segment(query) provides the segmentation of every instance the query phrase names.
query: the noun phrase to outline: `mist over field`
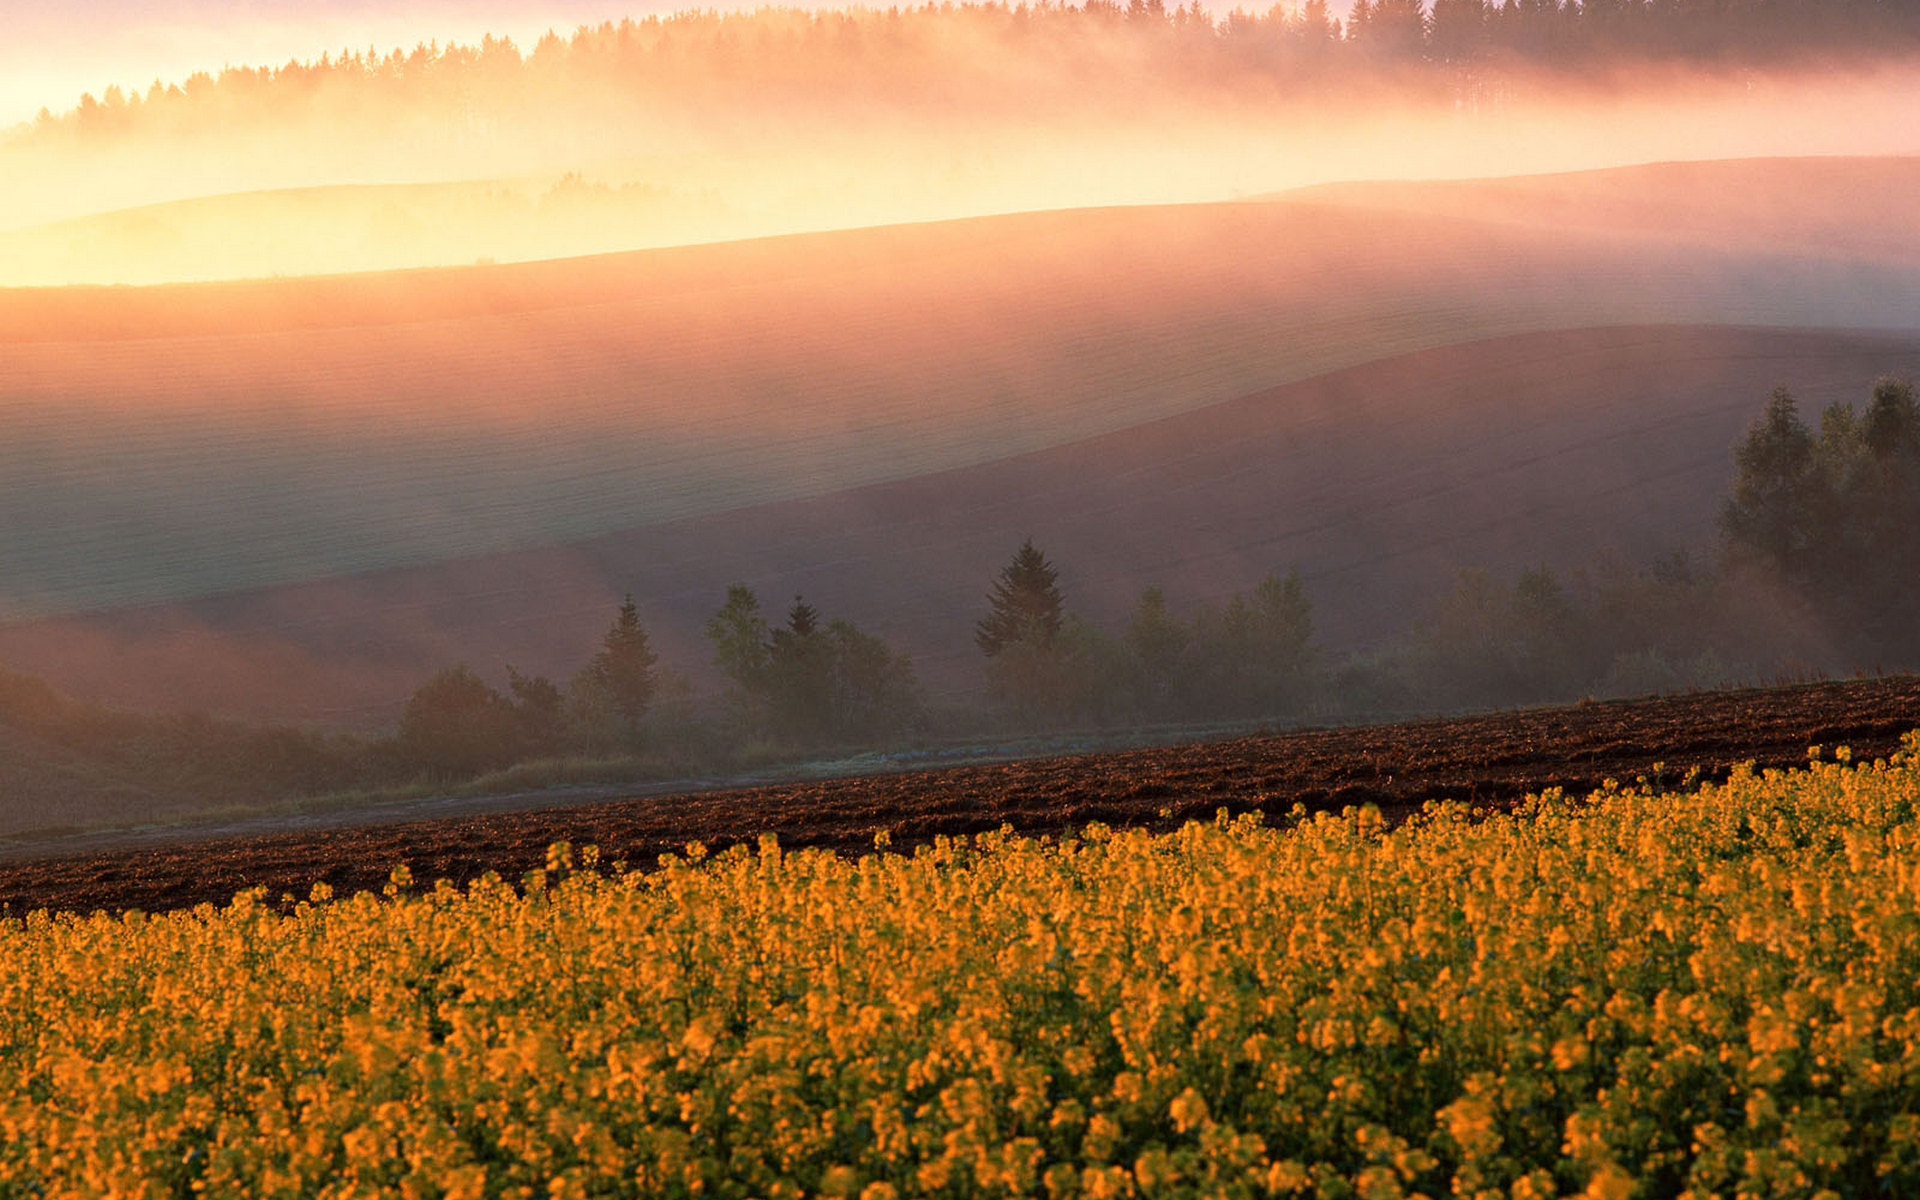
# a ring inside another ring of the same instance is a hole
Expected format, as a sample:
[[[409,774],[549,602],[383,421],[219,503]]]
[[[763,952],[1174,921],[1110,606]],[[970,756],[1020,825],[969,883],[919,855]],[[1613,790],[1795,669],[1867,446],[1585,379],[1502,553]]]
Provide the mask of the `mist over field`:
[[[0,129],[31,121],[43,107],[58,112],[74,106],[86,92],[97,96],[108,86],[144,91],[155,79],[178,83],[199,72],[217,73],[226,68],[284,64],[342,50],[480,41],[484,36],[512,37],[530,45],[549,29],[565,30],[655,10],[652,6],[589,0],[408,0],[402,3],[374,3],[367,0],[254,0],[238,5],[221,0],[102,0],[81,7],[48,0],[13,0],[5,7],[9,38],[0,48]]]
[[[0,668],[0,730],[0,762],[90,822],[135,804],[442,784],[529,759],[625,763],[561,771],[679,773],[910,742],[1048,731],[1346,720],[1912,666],[1886,581],[1907,563],[1909,377],[1920,362],[1920,17],[1896,0],[1827,5],[1298,3],[1255,14],[1150,3],[673,13],[609,8],[255,6],[243,20],[180,4],[25,14],[0,102],[20,117],[0,137]],[[1058,585],[1032,643],[982,641],[989,591],[1031,549]],[[624,709],[604,658],[617,642],[640,664]]]
[[[321,43],[296,60],[101,88],[18,127],[0,149],[0,284],[147,283],[522,260],[1039,209],[1221,201],[1325,182],[1537,174],[1670,160],[1916,153],[1920,85],[1901,51],[1783,55],[1776,46],[1754,63],[1658,55],[1643,47],[1573,64],[1511,48],[1412,61],[1386,42],[1346,44],[1298,13],[1208,16],[1199,11],[966,8],[674,15],[511,39],[394,49]]]
[[[1285,0],[1261,11],[1154,0],[651,11],[646,0],[0,0],[0,1128],[0,1196],[1132,1198],[1920,1196],[1920,608],[1920,0]]]

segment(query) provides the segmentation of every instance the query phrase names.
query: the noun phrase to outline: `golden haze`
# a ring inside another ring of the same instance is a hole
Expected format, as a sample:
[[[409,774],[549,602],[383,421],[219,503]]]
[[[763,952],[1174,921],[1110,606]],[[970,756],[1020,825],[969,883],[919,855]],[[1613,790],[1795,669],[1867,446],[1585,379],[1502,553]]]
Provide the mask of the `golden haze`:
[[[0,286],[189,281],[525,260],[1027,210],[1225,200],[1332,181],[1518,175],[1648,162],[1800,154],[1882,154],[1920,151],[1920,135],[1903,116],[1920,106],[1920,85],[1905,63],[1744,70],[1616,65],[1582,76],[1521,66],[1294,78],[1240,65],[1209,40],[1168,32],[1160,41],[1091,20],[1024,28],[1002,11],[898,15],[767,12],[748,17],[692,16],[588,31],[521,50],[509,43],[236,73],[106,97],[0,146]]]

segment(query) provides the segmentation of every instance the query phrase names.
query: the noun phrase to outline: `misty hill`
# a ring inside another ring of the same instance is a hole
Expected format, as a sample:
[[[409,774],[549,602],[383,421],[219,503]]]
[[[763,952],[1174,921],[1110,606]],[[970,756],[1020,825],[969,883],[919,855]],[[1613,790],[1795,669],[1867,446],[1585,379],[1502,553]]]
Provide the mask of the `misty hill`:
[[[309,275],[474,262],[480,259],[519,261],[576,256],[612,250],[686,244],[784,230],[785,226],[762,229],[699,188],[587,185],[574,176],[541,180],[379,185],[347,184],[261,191],[177,200],[0,232],[0,282],[16,284],[138,284],[269,275]]]
[[[1904,218],[1920,185],[1920,157],[1775,158],[1711,162],[1663,162],[1626,169],[1469,180],[1381,181],[1319,185],[1277,194],[1269,199],[1392,212],[1493,220],[1570,232],[1629,233],[1733,250],[1788,246],[1804,253],[1846,258],[1920,261],[1920,226]]]
[[[1713,514],[1731,470],[1730,448],[1773,385],[1788,381],[1810,404],[1857,397],[1879,372],[1920,367],[1920,336],[1768,329],[1634,327],[1523,335],[1401,355],[1052,449],[906,480],[655,525],[574,544],[0,629],[0,658],[80,693],[134,706],[189,704],[377,724],[424,675],[453,660],[567,674],[590,654],[622,592],[635,594],[666,660],[698,674],[710,655],[698,632],[731,582],[744,581],[777,602],[797,591],[908,648],[935,694],[962,695],[977,684],[978,661],[968,635],[989,579],[1021,537],[1032,536],[1060,562],[1070,605],[1099,620],[1118,621],[1143,586],[1164,585],[1175,604],[1223,597],[1274,570],[1302,569],[1330,646],[1352,646],[1397,633],[1469,563],[1509,572],[1540,563],[1578,569],[1609,553],[1643,562],[1681,547],[1711,547]]]
[[[1416,0],[1364,7],[1338,26],[1311,6],[1211,17],[1197,5],[1090,3],[1081,6],[973,4],[836,11],[691,12],[581,29],[522,47],[504,41],[342,54],[112,88],[0,135],[0,286],[134,284],[505,261],[1048,209],[1219,201],[1308,184],[1381,177],[1444,178],[1773,155],[1915,153],[1920,8],[1887,0],[1842,4],[1625,3],[1596,6],[1444,0],[1423,24]]]
[[[738,191],[709,188],[697,168],[681,164],[670,183],[591,184],[576,175],[439,184],[340,185],[260,191],[175,201],[0,232],[0,283],[154,284],[178,280],[317,275],[491,261],[522,263],[606,252],[754,238],[899,216],[897,204],[860,211],[847,207],[852,180],[808,188],[815,198],[781,194],[748,202]],[[1411,217],[1511,223],[1542,233],[1644,237],[1735,252],[1772,252],[1788,246],[1823,256],[1920,262],[1920,224],[1899,222],[1920,186],[1920,158],[1664,162],[1635,168],[1489,180],[1344,183],[1299,188],[1266,199]],[[939,200],[921,206],[924,217],[992,209],[1006,200],[949,177]]]
[[[984,463],[1187,412],[1345,367],[1439,345],[1548,329],[1655,323],[1894,329],[1920,327],[1920,264],[1893,253],[1868,261],[1775,237],[1749,247],[1698,246],[1645,230],[1561,231],[1496,210],[1474,219],[1293,202],[1057,212],[824,234],[502,267],[162,288],[0,291],[0,611],[19,618],[160,601],[578,540],[626,529]],[[1889,240],[1920,227],[1920,191],[1885,188],[1896,200],[1858,213]],[[1797,169],[1792,182],[1850,211],[1864,164],[1822,182]],[[1912,166],[1896,159],[1881,169],[1904,180]]]
[[[457,660],[559,671],[575,666],[621,590],[636,591],[670,656],[695,671],[707,656],[696,632],[727,582],[746,578],[774,601],[793,588],[914,650],[937,689],[972,679],[962,627],[990,573],[1021,535],[1045,536],[1091,615],[1114,613],[1147,583],[1181,598],[1222,594],[1294,564],[1306,571],[1332,638],[1364,641],[1461,565],[1577,564],[1603,548],[1636,555],[1704,541],[1734,440],[1770,387],[1789,382],[1810,402],[1857,396],[1873,374],[1908,369],[1907,333],[1920,329],[1920,196],[1913,159],[1704,163],[1484,184],[1375,185],[1272,202],[1035,213],[493,267],[132,289],[0,290],[0,605],[0,659],[86,697],[290,714],[383,714],[430,669]]]

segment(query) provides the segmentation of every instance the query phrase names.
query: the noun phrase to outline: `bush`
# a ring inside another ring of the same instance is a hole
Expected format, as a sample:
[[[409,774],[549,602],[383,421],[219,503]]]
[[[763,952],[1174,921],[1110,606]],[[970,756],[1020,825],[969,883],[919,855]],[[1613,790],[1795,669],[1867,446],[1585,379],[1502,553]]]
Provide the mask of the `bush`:
[[[462,778],[507,765],[516,760],[523,751],[520,719],[513,706],[463,665],[441,671],[410,696],[401,717],[398,742],[403,759],[436,780]]]

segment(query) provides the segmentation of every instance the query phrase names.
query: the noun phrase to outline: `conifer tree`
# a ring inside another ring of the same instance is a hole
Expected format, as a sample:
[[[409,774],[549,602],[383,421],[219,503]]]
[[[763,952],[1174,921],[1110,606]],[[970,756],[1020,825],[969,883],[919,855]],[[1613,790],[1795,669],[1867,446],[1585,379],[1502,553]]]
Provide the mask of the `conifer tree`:
[[[782,740],[812,745],[893,737],[919,724],[924,710],[910,660],[843,619],[824,620],[816,608],[797,595],[783,627],[771,628],[760,614],[757,598],[744,584],[732,586],[724,606],[707,624],[706,635],[715,647],[715,664],[736,684],[735,701],[744,722]]]
[[[1063,614],[1063,600],[1057,584],[1057,571],[1028,538],[996,579],[988,598],[991,611],[975,625],[975,642],[987,657],[996,657],[1010,646],[1022,643],[1050,647],[1059,631]]]
[[[804,600],[801,595],[796,594],[788,615],[788,630],[792,636],[804,638],[811,635],[819,628],[819,614],[816,608]]]
[[[637,606],[629,594],[625,599],[613,624],[604,637],[602,647],[590,662],[586,674],[605,698],[609,708],[625,722],[630,731],[635,730],[652,701],[656,684],[655,669],[658,658],[651,648],[648,636],[638,617]]]

